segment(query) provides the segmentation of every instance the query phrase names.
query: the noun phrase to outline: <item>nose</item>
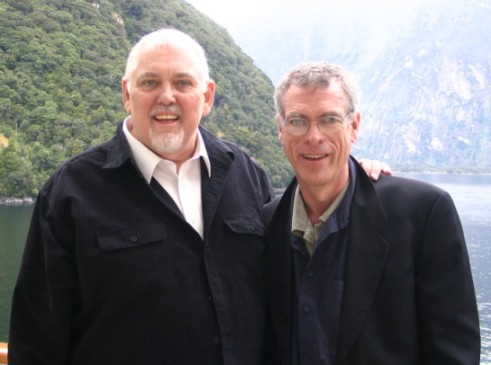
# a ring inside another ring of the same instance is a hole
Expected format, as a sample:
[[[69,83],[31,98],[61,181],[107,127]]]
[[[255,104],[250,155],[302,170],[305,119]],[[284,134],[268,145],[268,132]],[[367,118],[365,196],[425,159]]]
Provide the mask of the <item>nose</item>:
[[[174,103],[175,101],[174,89],[173,89],[172,85],[167,84],[163,84],[160,89],[159,91],[158,102],[164,105],[169,105]]]
[[[321,131],[317,122],[310,122],[309,128],[308,129],[305,135],[305,138],[310,142],[318,142],[323,140],[324,136],[324,135]]]

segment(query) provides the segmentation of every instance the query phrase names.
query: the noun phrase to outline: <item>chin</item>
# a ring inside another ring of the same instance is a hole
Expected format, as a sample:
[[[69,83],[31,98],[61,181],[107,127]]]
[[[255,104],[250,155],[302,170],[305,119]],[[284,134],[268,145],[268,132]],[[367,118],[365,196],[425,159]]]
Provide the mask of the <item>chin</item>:
[[[152,145],[154,150],[161,154],[175,153],[181,149],[183,145],[184,137],[182,133],[160,133],[158,134],[152,134],[151,137]]]

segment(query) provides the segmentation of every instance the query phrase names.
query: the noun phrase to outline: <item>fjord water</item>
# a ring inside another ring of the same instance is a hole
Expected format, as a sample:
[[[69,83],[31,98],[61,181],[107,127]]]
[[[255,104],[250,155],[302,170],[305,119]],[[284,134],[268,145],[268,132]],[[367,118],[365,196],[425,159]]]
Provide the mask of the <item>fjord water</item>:
[[[475,283],[481,323],[482,345],[481,365],[491,365],[491,175],[424,174],[395,174],[402,176],[427,181],[446,190],[451,194],[461,218],[467,242]],[[0,206],[0,342],[8,342],[8,322],[12,292],[17,275],[25,239],[33,206]]]
[[[8,206],[0,205],[0,342],[7,342],[8,338],[8,326],[12,292],[17,276],[25,240],[33,208],[34,207],[30,205]]]

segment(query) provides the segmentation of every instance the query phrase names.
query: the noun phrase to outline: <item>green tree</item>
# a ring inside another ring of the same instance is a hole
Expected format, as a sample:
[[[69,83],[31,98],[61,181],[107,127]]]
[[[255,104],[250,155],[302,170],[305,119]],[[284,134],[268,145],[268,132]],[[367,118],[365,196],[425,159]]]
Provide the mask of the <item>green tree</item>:
[[[272,83],[235,44],[225,30],[204,16],[183,0],[116,0],[93,2],[82,0],[0,0],[0,132],[16,143],[0,152],[0,196],[7,195],[17,196],[35,194],[44,182],[65,159],[111,137],[117,125],[126,115],[121,100],[120,83],[129,49],[143,34],[160,27],[174,27],[189,33],[203,45],[208,56],[212,76],[217,82],[216,99],[212,113],[201,123],[218,136],[238,144],[264,167],[277,187],[285,186],[291,175],[277,139],[273,116],[274,110],[271,96],[273,91]]]

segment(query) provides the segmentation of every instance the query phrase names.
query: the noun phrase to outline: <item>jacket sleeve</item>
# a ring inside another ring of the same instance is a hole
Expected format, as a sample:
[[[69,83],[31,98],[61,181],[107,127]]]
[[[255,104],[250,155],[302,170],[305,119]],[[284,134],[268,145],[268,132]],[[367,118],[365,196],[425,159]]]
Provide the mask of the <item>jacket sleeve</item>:
[[[442,191],[436,200],[428,216],[417,256],[415,265],[416,291],[416,304],[420,318],[421,354],[422,364],[459,364],[464,365],[479,364],[480,358],[480,335],[478,314],[476,300],[468,254],[461,224],[455,207],[449,194]]]
[[[52,227],[55,220],[50,209],[46,196],[39,194],[33,213],[19,274],[13,296],[9,334],[9,365],[24,365],[28,364],[49,365],[67,364],[68,360],[73,293],[76,282],[75,270],[72,258],[68,251],[58,242],[54,231]]]

